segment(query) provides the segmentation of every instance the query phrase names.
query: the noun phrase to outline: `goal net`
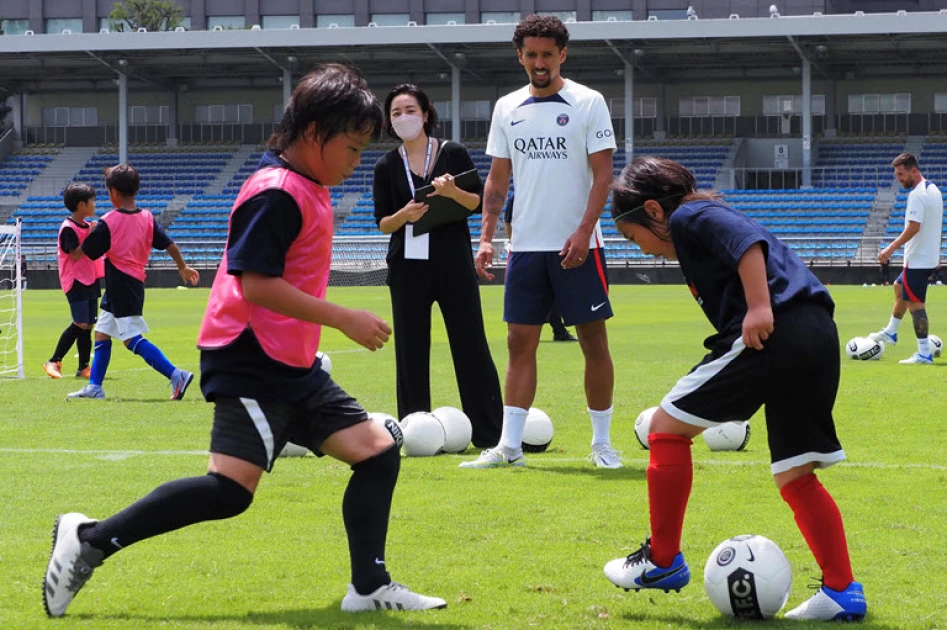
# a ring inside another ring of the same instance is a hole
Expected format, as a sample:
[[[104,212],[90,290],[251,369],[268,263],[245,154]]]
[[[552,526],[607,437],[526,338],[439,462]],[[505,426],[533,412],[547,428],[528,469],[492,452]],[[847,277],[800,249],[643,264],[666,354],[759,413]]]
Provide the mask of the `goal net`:
[[[15,225],[0,225],[0,378],[24,378],[22,335],[22,302],[21,298],[22,282],[20,230],[20,222]]]

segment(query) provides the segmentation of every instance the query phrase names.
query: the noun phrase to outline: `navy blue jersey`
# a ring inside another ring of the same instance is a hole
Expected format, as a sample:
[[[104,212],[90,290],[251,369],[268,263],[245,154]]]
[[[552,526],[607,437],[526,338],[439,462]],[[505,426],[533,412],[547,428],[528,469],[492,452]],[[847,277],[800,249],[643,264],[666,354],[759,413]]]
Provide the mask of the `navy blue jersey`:
[[[101,302],[101,309],[110,312],[114,317],[142,316],[145,291],[145,283],[121,271],[106,258],[105,265],[105,294]],[[98,221],[96,226],[82,245],[83,252],[90,258],[94,260],[106,254],[111,247],[111,234],[106,221]],[[173,242],[155,218],[151,245],[153,249],[166,250]],[[130,214],[140,212],[139,208],[133,211],[118,209],[116,211]]]
[[[827,290],[798,257],[783,243],[767,230],[751,219],[720,201],[699,200],[685,203],[672,213],[669,220],[670,233],[681,268],[690,289],[710,322],[719,333],[733,333],[741,330],[747,306],[738,268],[739,261],[751,246],[760,242],[765,257],[770,299],[774,313],[794,302],[812,302],[824,305],[830,313],[834,313],[834,304]]]

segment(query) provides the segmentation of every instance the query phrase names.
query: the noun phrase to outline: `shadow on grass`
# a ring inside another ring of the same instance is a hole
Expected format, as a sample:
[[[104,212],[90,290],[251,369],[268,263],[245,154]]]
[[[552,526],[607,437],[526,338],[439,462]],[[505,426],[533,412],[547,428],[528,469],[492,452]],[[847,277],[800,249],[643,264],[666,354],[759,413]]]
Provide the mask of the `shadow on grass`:
[[[638,480],[646,480],[646,472],[644,468],[625,467],[620,469],[607,469],[595,468],[590,465],[586,467],[547,466],[537,465],[531,461],[528,465],[528,469],[534,472],[585,476],[597,478],[606,481],[615,480],[619,481]]]
[[[455,623],[439,623],[432,615],[447,614],[434,611],[411,611],[407,612],[375,611],[354,614],[341,612],[341,598],[331,605],[320,608],[292,609],[261,612],[251,612],[243,614],[169,615],[144,616],[131,613],[102,615],[90,614],[69,615],[69,619],[87,621],[91,627],[106,620],[113,621],[126,621],[142,625],[161,625],[171,622],[183,623],[190,627],[198,628],[224,622],[265,626],[278,626],[304,629],[399,628],[422,628],[436,630],[466,630],[474,626]]]
[[[618,616],[624,621],[629,622],[633,628],[643,625],[665,624],[667,628],[689,628],[705,630],[710,630],[726,628],[735,628],[746,629],[760,627],[770,628],[774,627],[797,628],[826,628],[826,622],[803,622],[782,618],[763,620],[757,620],[739,619],[721,616],[708,620],[694,619],[683,615],[670,612],[666,614],[656,614],[653,610],[646,613],[625,612]],[[868,616],[860,624],[856,624],[860,628],[869,628],[883,630],[900,630],[901,626],[874,622],[869,610]],[[788,605],[783,612],[790,609]]]

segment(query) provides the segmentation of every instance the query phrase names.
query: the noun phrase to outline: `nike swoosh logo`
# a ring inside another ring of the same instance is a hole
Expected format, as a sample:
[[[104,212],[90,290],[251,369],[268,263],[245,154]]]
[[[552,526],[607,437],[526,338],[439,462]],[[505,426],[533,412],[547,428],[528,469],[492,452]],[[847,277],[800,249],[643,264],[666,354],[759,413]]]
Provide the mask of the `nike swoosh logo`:
[[[755,561],[755,557],[752,551],[748,546],[747,549],[747,550],[749,554],[749,561],[751,562]]]
[[[511,122],[511,126],[515,126],[525,121],[525,119],[520,119],[522,120],[512,121]]]
[[[591,306],[591,311],[595,312],[596,311],[603,307],[608,302],[603,302],[599,304]]]
[[[642,586],[651,585],[673,576],[680,572],[684,568],[684,564],[674,569],[660,573],[648,578],[647,571],[643,571],[639,579]]]
[[[110,543],[114,546],[119,549],[123,549],[123,546],[119,544],[118,539],[117,537],[112,537]]]
[[[384,561],[377,558],[375,560],[375,564],[378,565],[384,565],[385,563]]]

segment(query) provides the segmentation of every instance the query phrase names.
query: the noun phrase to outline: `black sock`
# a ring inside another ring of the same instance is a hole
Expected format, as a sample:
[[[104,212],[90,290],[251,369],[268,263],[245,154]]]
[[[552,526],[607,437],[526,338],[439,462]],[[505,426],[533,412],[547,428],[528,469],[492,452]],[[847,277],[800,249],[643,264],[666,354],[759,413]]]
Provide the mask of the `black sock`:
[[[235,481],[216,473],[209,473],[205,476],[181,479],[164,484],[127,508],[109,518],[79,531],[79,539],[104,552],[106,558],[131,544],[199,522],[224,519],[239,515],[249,507],[253,499],[253,494]]]
[[[391,581],[384,563],[387,532],[392,498],[400,467],[400,455],[396,446],[392,444],[390,448],[366,460],[352,466],[353,472],[343,498],[342,512],[348,539],[352,574],[352,583],[358,593],[364,595],[369,594]]]
[[[51,362],[61,362],[63,358],[69,351],[77,337],[77,331],[82,333],[82,329],[73,323],[63,331],[53,355],[50,359]]]
[[[76,341],[79,357],[79,369],[83,369],[89,366],[91,357],[92,347],[92,329],[84,330],[80,329],[80,333],[77,333]]]

